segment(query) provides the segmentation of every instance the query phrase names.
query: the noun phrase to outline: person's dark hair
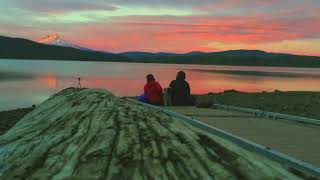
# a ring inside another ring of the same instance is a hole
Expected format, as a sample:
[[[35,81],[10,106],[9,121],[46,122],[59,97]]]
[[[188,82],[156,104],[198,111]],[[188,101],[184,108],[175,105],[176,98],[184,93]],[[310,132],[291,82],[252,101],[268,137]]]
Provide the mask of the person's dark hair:
[[[186,76],[184,71],[180,71],[177,73],[176,80],[185,80],[185,76]]]
[[[155,79],[153,75],[154,74],[148,74],[146,78],[147,78],[147,82],[155,81]]]

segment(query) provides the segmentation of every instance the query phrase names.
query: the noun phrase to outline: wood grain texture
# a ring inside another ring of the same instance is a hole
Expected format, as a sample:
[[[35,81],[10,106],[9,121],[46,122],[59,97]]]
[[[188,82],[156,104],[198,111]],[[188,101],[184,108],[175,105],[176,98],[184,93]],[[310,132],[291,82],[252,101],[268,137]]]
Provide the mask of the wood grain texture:
[[[0,137],[0,179],[144,179],[293,179],[303,179],[309,177],[305,174],[289,170],[277,163],[247,151],[231,143],[195,128],[166,115],[116,97],[104,90],[69,88],[51,97],[17,123],[14,127]]]

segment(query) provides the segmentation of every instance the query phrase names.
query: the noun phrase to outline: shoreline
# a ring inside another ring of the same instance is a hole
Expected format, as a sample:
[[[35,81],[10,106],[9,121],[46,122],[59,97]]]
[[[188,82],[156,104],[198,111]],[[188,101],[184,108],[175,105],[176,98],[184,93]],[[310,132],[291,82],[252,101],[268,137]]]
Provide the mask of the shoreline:
[[[2,60],[7,60],[26,61],[53,61],[72,62],[86,62],[105,63],[120,63],[139,64],[149,64],[168,65],[187,65],[206,66],[223,66],[242,67],[254,67],[281,68],[288,68],[307,69],[319,69],[320,67],[320,66],[285,66],[265,65],[264,66],[258,65],[250,65],[246,64],[242,65],[234,64],[218,64],[220,63],[214,64],[192,63],[176,62],[166,62],[146,61],[110,61],[88,60],[82,60],[54,59],[25,59],[7,58],[0,58],[0,62]]]
[[[33,110],[34,109],[34,105],[33,107],[31,106],[32,107],[19,108],[11,110],[1,111],[0,112],[0,136],[10,129],[12,127],[21,119],[27,114]]]

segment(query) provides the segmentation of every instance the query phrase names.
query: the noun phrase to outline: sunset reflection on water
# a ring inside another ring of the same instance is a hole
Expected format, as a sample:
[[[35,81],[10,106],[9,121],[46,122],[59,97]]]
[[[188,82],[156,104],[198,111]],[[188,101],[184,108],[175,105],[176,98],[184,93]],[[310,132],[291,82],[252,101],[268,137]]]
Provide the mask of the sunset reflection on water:
[[[58,80],[57,76],[53,75],[39,75],[39,77],[37,77],[37,79],[41,85],[45,86],[51,89],[55,89],[58,88],[58,84],[59,80]]]
[[[320,78],[297,77],[293,78],[275,77],[265,77],[246,75],[241,75],[197,72],[193,70],[184,70],[187,75],[187,80],[191,87],[192,94],[205,94],[211,92],[222,92],[226,90],[234,89],[239,91],[250,92],[272,91],[276,90],[291,91],[316,91],[320,90],[319,81]],[[107,89],[116,95],[121,96],[134,96],[142,93],[144,84],[146,83],[145,77],[146,73],[141,72],[137,75],[127,77],[117,76],[106,77],[100,76],[89,76],[81,77],[81,81],[82,87],[91,88],[100,88]],[[60,76],[50,75],[40,75],[36,79],[38,86],[34,87],[54,90],[60,90],[67,87],[77,87],[77,77],[58,77]],[[155,70],[154,75],[156,79],[163,87],[167,87],[174,78],[178,70],[174,69],[163,69],[159,71]]]
[[[77,87],[78,83],[78,77],[81,77],[81,83],[83,87],[92,88],[100,88],[107,89],[116,95],[121,96],[135,96],[143,93],[143,87],[146,81],[144,77],[151,72],[163,87],[167,87],[171,81],[176,78],[176,73],[181,70],[185,71],[187,75],[187,80],[191,86],[191,90],[193,94],[205,94],[211,92],[222,92],[225,90],[234,89],[240,91],[250,92],[273,91],[277,89],[285,91],[320,91],[320,69],[276,68],[254,67],[209,66],[179,65],[143,64],[117,63],[74,62],[42,61],[26,61],[2,60],[0,63],[0,110],[27,106],[40,103],[55,93],[68,87]]]

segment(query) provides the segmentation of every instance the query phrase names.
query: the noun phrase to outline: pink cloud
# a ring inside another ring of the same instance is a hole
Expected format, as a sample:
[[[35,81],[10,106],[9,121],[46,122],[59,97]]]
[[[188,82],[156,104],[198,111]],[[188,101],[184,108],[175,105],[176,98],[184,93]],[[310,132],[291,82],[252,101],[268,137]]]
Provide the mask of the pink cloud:
[[[21,36],[37,39],[49,32],[57,32],[64,38],[82,46],[102,50],[115,52],[132,51],[168,51],[173,52],[204,51],[211,51],[220,50],[213,47],[207,47],[212,42],[216,42],[228,44],[242,44],[244,48],[250,48],[257,44],[262,44],[303,39],[320,39],[320,15],[312,13],[314,8],[308,5],[309,14],[299,7],[289,8],[273,13],[260,12],[256,13],[230,16],[207,15],[199,16],[194,15],[186,16],[133,16],[111,17],[107,21],[103,22],[78,24],[47,24],[43,25],[34,23],[27,26],[0,23],[1,28],[0,33],[17,34]],[[239,2],[249,3],[249,0],[242,0],[238,1],[230,1],[220,4],[221,7],[238,7]],[[269,2],[263,1],[257,1],[256,3],[269,5]],[[302,47],[299,53],[304,51],[308,47]],[[286,51],[286,49],[280,50],[278,51]],[[78,6],[81,10],[81,5]]]
[[[157,51],[186,52],[195,50],[210,51],[215,50],[206,46],[209,42],[236,43],[240,43],[249,45],[283,41],[286,40],[294,40],[308,38],[320,38],[320,18],[316,17],[293,19],[275,18],[248,16],[250,17],[242,16],[226,17],[206,16],[200,17],[193,16],[181,18],[182,17],[157,17],[136,16],[130,17],[115,18],[111,22],[91,24],[81,25],[78,32],[69,37],[74,41],[82,45],[102,50],[119,52],[122,51]],[[299,21],[299,26],[296,25]]]

